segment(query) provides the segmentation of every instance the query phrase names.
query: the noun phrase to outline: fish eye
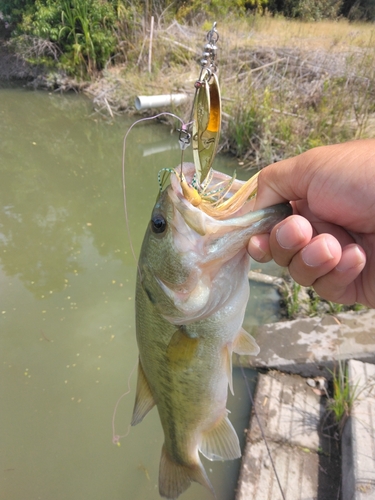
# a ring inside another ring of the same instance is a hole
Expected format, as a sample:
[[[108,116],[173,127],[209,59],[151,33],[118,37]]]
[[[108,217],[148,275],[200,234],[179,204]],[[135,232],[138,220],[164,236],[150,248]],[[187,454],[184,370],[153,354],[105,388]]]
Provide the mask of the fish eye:
[[[151,218],[151,227],[153,232],[157,234],[159,234],[163,233],[166,229],[167,225],[166,221],[162,215],[158,214]]]

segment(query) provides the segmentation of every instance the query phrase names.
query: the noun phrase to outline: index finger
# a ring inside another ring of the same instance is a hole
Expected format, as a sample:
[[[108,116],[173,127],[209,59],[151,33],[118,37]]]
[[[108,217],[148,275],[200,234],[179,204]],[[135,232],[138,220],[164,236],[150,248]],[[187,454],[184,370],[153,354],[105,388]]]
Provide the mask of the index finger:
[[[309,182],[313,173],[310,162],[303,159],[305,153],[296,157],[281,161],[268,166],[261,171],[258,178],[258,187],[254,210],[258,210],[275,204],[303,199],[307,197],[307,191]]]

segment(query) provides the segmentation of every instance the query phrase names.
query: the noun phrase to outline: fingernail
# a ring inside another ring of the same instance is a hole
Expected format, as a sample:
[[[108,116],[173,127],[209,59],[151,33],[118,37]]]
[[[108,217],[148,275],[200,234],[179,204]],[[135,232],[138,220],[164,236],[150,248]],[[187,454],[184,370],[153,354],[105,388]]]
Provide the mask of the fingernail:
[[[250,240],[252,247],[256,250],[256,254],[254,257],[255,259],[260,260],[267,255],[266,254],[262,248],[260,243],[260,239],[255,234]]]
[[[301,244],[304,240],[304,235],[300,225],[299,224],[296,219],[291,219],[279,228],[276,233],[276,238],[280,246],[285,249],[291,249]]]
[[[312,243],[308,245],[303,249],[301,253],[302,259],[306,265],[313,267],[321,266],[333,258],[333,255],[330,248],[330,242],[325,239],[322,241],[321,239],[318,244],[318,242]]]
[[[336,270],[343,273],[347,272],[350,270],[360,266],[364,266],[366,262],[366,258],[361,250],[355,245],[351,245],[350,248],[346,248],[342,255],[342,257],[339,263],[336,267]]]

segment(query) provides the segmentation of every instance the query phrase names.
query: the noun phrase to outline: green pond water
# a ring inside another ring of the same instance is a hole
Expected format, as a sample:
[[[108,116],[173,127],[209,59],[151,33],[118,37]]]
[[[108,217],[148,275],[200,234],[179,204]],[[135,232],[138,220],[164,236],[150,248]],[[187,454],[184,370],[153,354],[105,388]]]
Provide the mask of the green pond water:
[[[92,104],[81,96],[52,94],[2,86],[0,90],[0,293],[0,500],[158,500],[158,469],[163,436],[156,408],[117,445],[112,443],[112,417],[117,400],[128,388],[128,377],[138,361],[134,322],[134,297],[136,266],[129,242],[124,213],[121,164],[123,137],[132,121],[123,116],[110,123],[93,114]],[[157,173],[162,167],[176,167],[180,158],[176,134],[171,135],[169,127],[148,123],[135,127],[129,136],[126,159],[127,199],[130,232],[135,253],[139,250],[157,192]],[[203,460],[219,500],[234,500],[240,460],[222,463]],[[244,326],[275,320],[278,310],[275,292],[266,287],[254,286]],[[250,412],[250,401],[241,372],[235,369],[234,378],[235,397],[229,396],[230,417],[243,443]],[[115,422],[115,432],[121,436],[127,433],[133,407],[136,377],[130,379],[130,393],[119,401]],[[194,483],[181,500],[209,500],[212,496],[202,487]],[[215,168],[223,170],[234,161],[218,157]],[[246,371],[250,384],[254,387],[255,371]]]

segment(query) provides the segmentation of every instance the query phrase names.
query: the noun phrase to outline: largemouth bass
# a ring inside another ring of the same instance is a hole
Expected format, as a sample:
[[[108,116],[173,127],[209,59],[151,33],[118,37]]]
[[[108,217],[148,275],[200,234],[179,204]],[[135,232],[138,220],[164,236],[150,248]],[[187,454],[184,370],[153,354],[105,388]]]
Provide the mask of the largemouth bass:
[[[279,221],[291,214],[291,206],[283,204],[252,213],[242,206],[238,214],[226,220],[217,220],[190,204],[184,197],[177,172],[171,176],[171,184],[161,194],[154,207],[144,239],[139,260],[136,294],[136,324],[139,353],[138,379],[132,425],[139,423],[153,406],[157,406],[165,437],[161,457],[159,473],[159,492],[162,497],[175,500],[194,480],[215,493],[200,460],[199,452],[212,461],[240,458],[241,454],[238,437],[228,418],[226,406],[228,387],[232,390],[232,353],[257,354],[259,349],[254,339],[241,328],[249,295],[247,242],[252,235],[268,231]],[[184,164],[185,178],[191,180],[194,170],[194,165]]]

